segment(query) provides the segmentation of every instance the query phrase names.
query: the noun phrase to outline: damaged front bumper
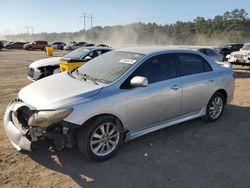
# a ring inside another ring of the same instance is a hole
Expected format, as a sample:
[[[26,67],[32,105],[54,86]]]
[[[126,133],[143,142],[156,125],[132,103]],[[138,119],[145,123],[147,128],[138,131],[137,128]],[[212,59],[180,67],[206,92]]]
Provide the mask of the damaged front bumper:
[[[14,124],[13,120],[14,106],[14,102],[12,102],[8,107],[5,113],[4,118],[4,128],[7,136],[12,144],[16,149],[20,151],[22,149],[26,150],[31,151],[31,141],[25,136],[27,132],[26,130],[25,130],[19,125]]]

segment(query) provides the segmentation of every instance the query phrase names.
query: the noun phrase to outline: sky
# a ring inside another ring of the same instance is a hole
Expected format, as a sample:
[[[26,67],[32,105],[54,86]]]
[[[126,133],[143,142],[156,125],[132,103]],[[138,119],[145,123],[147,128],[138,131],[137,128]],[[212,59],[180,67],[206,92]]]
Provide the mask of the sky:
[[[84,28],[84,22],[82,17],[85,12],[89,16],[92,14],[94,18],[93,21],[93,26],[117,25],[117,24],[121,25],[138,22],[153,22],[164,25],[174,23],[177,21],[191,21],[198,16],[202,16],[206,18],[212,18],[217,15],[221,15],[226,11],[230,11],[236,8],[243,8],[250,14],[250,0],[167,0],[0,0],[0,36],[5,33],[14,34],[27,32],[26,26],[33,27],[33,33],[48,32],[71,32],[78,31]],[[90,19],[87,19],[86,24],[88,29],[90,27]],[[31,33],[31,28],[28,29]]]

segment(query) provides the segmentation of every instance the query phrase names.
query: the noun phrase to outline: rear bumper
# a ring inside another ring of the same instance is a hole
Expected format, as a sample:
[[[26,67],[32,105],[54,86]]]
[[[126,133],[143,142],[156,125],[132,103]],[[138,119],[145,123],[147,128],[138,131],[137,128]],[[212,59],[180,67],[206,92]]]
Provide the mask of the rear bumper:
[[[14,125],[13,120],[12,122],[13,104],[12,102],[8,107],[5,113],[4,118],[4,128],[7,136],[10,141],[14,147],[18,150],[26,150],[30,151],[31,149],[31,142],[27,139],[25,135],[26,133],[22,128],[17,125]]]

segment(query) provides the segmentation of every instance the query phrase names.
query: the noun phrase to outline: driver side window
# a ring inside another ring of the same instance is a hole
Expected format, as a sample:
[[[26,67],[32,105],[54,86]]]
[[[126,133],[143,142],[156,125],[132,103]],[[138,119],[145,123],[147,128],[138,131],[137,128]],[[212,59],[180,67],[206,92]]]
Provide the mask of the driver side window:
[[[175,56],[170,54],[166,54],[162,55],[158,55],[151,58],[146,61],[139,67],[131,75],[125,82],[122,86],[122,88],[130,88],[129,84],[131,79],[136,76],[140,76],[145,77],[148,79],[148,83],[151,84],[158,82],[163,81],[177,77],[176,63]]]
[[[133,73],[136,76],[142,76],[147,78],[150,85],[151,84],[157,82],[164,81],[169,79],[174,78],[177,76],[176,67],[175,56],[167,54],[165,55],[160,55],[153,57],[148,60]]]

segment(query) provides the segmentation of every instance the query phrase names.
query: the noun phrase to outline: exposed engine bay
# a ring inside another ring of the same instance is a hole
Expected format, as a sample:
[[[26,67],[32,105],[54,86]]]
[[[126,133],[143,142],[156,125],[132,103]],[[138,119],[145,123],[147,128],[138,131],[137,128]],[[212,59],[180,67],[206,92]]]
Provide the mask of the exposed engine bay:
[[[12,104],[14,108],[12,109],[11,118],[14,125],[22,132],[24,137],[28,139],[31,143],[30,150],[36,147],[35,146],[36,142],[46,139],[52,139],[54,142],[55,148],[60,149],[66,148],[70,148],[74,146],[76,142],[76,131],[79,126],[65,121],[61,121],[59,116],[62,112],[57,110],[57,114],[53,111],[38,111],[28,106],[21,101],[17,99]],[[41,113],[45,113],[49,114],[47,119],[43,118],[46,117]],[[51,120],[53,116],[53,121]]]

